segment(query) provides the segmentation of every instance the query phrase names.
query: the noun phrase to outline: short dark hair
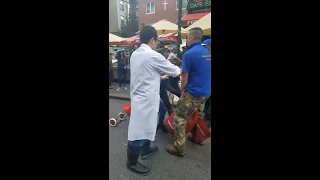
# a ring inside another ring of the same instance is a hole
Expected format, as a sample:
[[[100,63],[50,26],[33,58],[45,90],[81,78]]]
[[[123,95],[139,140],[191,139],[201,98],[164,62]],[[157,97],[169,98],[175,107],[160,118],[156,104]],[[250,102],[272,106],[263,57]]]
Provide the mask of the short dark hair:
[[[195,38],[199,40],[201,40],[203,36],[203,30],[201,28],[197,27],[193,28],[189,30],[189,34],[190,34]]]
[[[132,47],[133,49],[136,44],[138,48],[139,46],[138,42],[137,44],[136,42],[135,45],[134,43]]]
[[[123,57],[125,57],[125,55],[124,51],[118,51],[116,54],[115,58],[118,59],[120,58],[120,53],[122,52],[123,53]]]
[[[156,41],[157,39],[157,32],[154,27],[153,27],[149,25],[147,26],[145,26],[141,29],[140,34],[140,39],[141,43],[148,44],[151,39],[154,38]]]

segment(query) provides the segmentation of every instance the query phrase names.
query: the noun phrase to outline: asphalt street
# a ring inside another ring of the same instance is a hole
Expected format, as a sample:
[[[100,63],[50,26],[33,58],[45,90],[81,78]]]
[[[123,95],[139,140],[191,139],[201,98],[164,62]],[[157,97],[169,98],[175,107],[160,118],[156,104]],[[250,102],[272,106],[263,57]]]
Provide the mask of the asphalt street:
[[[127,170],[126,166],[127,134],[129,119],[114,127],[109,126],[109,178],[112,180],[194,180],[196,179],[207,180],[211,179],[211,138],[207,139],[204,146],[200,146],[186,140],[186,153],[184,157],[180,158],[167,153],[165,147],[167,143],[172,143],[172,137],[168,134],[161,132],[162,131],[157,132],[156,139],[153,143],[159,146],[159,152],[153,156],[145,160],[139,158],[139,162],[151,168],[151,173],[147,176],[141,176]],[[109,98],[109,118],[117,118],[118,113],[122,111],[122,104],[129,104],[129,101],[119,100]]]

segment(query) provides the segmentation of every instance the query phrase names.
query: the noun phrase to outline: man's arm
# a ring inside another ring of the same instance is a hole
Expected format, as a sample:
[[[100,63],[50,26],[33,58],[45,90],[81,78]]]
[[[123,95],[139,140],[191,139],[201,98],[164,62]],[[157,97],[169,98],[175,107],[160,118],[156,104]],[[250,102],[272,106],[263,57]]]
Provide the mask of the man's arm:
[[[184,91],[185,91],[188,80],[188,74],[190,73],[182,72],[181,77],[181,91],[182,95]]]
[[[181,89],[182,95],[185,90],[186,90],[186,86],[188,82],[188,75],[191,69],[191,57],[190,59],[189,54],[184,54],[183,57],[182,65],[181,82]]]
[[[164,58],[160,53],[158,53],[151,57],[153,61],[152,62],[150,65],[156,70],[160,73],[164,73],[163,74],[175,77],[179,75],[180,75],[180,68]]]
[[[177,65],[181,66],[182,62],[183,61],[178,58],[174,58],[174,60],[177,64]]]

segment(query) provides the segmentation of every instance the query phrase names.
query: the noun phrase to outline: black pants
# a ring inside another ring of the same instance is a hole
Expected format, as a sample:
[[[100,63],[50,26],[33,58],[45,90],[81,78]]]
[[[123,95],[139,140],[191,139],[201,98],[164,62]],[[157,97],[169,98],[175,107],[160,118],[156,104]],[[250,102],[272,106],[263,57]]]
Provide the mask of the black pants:
[[[210,124],[211,127],[211,95],[206,102],[205,105],[205,110],[204,108],[205,115],[204,119],[208,126]]]
[[[121,71],[123,72],[118,72],[118,79],[120,89],[122,84],[123,84],[123,87],[126,87],[126,80],[127,72],[125,71]]]
[[[113,77],[113,70],[109,70],[109,87],[112,83]]]
[[[179,91],[181,91],[179,85],[178,84],[180,77],[173,77],[175,78],[171,78],[170,81],[171,86],[175,89]]]
[[[171,114],[172,110],[172,109],[169,99],[168,95],[166,90],[162,90],[161,92],[160,90],[160,97],[168,112],[168,114]]]

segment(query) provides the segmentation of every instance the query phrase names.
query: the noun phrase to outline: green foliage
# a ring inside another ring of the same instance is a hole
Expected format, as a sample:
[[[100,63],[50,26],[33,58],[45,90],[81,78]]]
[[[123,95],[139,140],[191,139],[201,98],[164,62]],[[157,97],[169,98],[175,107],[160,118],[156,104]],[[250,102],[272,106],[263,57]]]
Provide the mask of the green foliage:
[[[125,20],[124,24],[122,24],[120,29],[118,31],[120,35],[120,36],[125,38],[127,37],[131,37],[135,35],[134,33],[138,31],[139,29],[138,23],[138,19],[137,15],[136,15],[132,13],[130,13],[129,16],[127,16],[126,15]]]

